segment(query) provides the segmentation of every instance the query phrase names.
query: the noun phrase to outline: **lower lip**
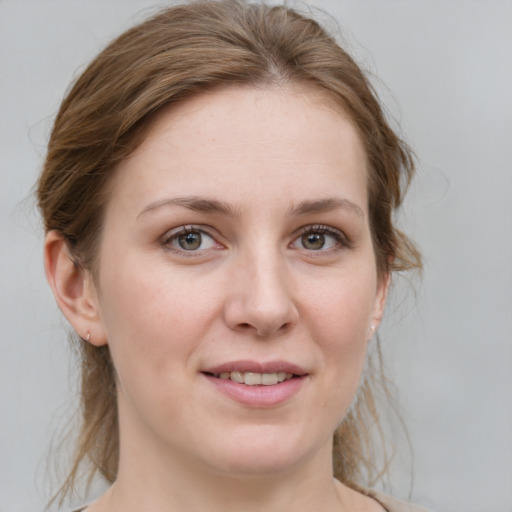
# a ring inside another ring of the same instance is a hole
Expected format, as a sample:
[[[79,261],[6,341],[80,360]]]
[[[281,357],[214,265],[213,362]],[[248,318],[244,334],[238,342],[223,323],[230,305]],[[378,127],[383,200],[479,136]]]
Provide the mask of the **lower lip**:
[[[203,374],[216,388],[219,391],[230,398],[244,405],[252,407],[270,407],[278,405],[288,400],[298,393],[304,383],[306,376],[295,377],[274,385],[260,385],[250,386],[233,381],[229,379],[220,379],[207,374]]]

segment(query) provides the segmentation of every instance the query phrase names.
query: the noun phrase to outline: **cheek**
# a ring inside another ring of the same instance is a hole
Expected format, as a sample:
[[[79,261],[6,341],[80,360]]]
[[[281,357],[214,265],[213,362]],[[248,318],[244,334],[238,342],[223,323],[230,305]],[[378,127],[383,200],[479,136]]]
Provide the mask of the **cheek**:
[[[176,291],[161,281],[158,285],[146,275],[146,279],[138,279],[135,274],[122,280],[112,276],[103,296],[104,314],[103,318],[116,375],[120,404],[123,414],[133,415],[135,410],[146,421],[156,421],[166,425],[170,417],[178,412],[175,408],[177,397],[186,396],[186,383],[183,379],[183,373],[190,364],[195,341],[199,336],[194,332],[198,329],[197,324],[192,319],[192,313],[176,300]],[[114,286],[120,282],[124,282],[123,286]],[[161,404],[167,404],[165,408]]]
[[[106,266],[101,289],[100,303],[102,320],[116,369],[121,379],[124,374],[136,375],[144,372],[149,363],[153,372],[160,373],[165,365],[182,360],[181,354],[185,354],[190,348],[190,341],[187,345],[183,333],[185,329],[194,330],[198,325],[192,321],[193,312],[185,290],[177,290],[175,285],[164,278],[165,274],[155,267],[150,272],[136,264],[123,264],[120,260],[117,266]]]
[[[355,279],[339,280],[336,286],[330,285],[323,288],[322,293],[309,296],[309,328],[311,337],[315,341],[322,360],[322,369],[318,376],[327,391],[323,406],[328,407],[334,403],[338,404],[333,422],[338,424],[355,396],[360,380],[365,361],[367,346],[367,334],[375,303],[375,290],[373,280],[359,280]]]
[[[318,331],[325,334],[325,342],[332,347],[336,347],[340,350],[348,350],[354,342],[357,346],[360,341],[365,342],[375,307],[377,282],[373,275],[363,276],[354,273],[349,277],[341,277],[337,279],[331,279],[322,286],[317,288],[315,293],[309,293],[305,299],[307,305],[309,321],[314,322]],[[308,287],[309,292],[313,289]]]
[[[126,380],[149,382],[160,379],[171,380],[197,363],[196,351],[203,341],[208,338],[208,330],[219,315],[219,291],[210,280],[196,278],[173,268],[172,272],[165,263],[134,258],[124,258],[118,253],[118,258],[103,262],[105,271],[101,289],[101,302],[102,318],[116,370],[122,382]]]

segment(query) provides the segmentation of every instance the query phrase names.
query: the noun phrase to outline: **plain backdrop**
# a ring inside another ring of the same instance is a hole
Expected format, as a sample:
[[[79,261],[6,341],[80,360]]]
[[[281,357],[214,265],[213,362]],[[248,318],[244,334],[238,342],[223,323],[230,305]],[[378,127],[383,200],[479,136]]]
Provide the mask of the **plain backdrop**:
[[[422,249],[426,261],[423,281],[397,288],[381,333],[386,358],[399,392],[414,449],[412,499],[439,512],[512,512],[512,503],[512,91],[512,2],[503,0],[458,1],[424,0],[324,0],[310,3],[331,13],[340,25],[345,44],[374,77],[375,84],[391,116],[412,145],[419,159],[418,174],[400,221]],[[63,422],[77,391],[73,381],[76,372],[66,340],[65,327],[44,279],[42,263],[42,234],[30,192],[40,169],[53,117],[71,79],[112,37],[154,11],[156,3],[143,0],[0,0],[0,217],[2,238],[0,301],[0,512],[42,511],[49,492],[47,454],[54,430]],[[393,491],[399,496],[408,497],[411,467],[406,458],[398,471]],[[331,26],[335,25],[326,15],[320,15]]]

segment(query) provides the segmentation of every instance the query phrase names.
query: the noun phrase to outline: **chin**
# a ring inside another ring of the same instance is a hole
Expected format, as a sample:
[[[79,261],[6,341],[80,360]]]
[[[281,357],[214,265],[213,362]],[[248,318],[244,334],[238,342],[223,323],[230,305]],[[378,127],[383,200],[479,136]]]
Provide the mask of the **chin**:
[[[221,474],[249,477],[255,477],[285,474],[293,470],[315,450],[312,445],[308,451],[307,444],[296,435],[290,435],[290,430],[286,430],[286,435],[276,435],[275,429],[260,427],[251,435],[234,435],[231,439],[231,443],[223,448],[214,449],[215,453],[208,458],[208,464]],[[212,466],[212,461],[216,462]]]

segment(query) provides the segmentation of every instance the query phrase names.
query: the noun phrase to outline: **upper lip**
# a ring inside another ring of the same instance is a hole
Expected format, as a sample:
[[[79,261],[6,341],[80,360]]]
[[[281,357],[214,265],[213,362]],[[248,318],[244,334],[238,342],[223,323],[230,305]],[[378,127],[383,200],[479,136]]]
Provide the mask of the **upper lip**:
[[[219,374],[225,372],[229,372],[236,371],[240,372],[265,373],[275,373],[282,372],[289,373],[300,376],[308,374],[306,370],[300,366],[286,361],[278,361],[260,362],[252,360],[239,360],[224,363],[204,369],[203,373]]]

